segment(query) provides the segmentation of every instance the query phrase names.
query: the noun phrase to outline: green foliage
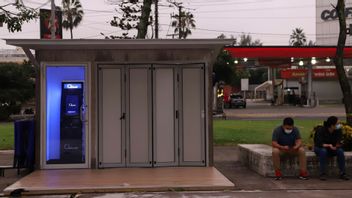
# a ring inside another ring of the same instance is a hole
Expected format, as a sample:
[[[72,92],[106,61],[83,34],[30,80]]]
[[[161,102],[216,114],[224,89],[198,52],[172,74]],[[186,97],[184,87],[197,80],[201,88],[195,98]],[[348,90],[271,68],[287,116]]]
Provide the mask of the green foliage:
[[[261,46],[264,44],[258,39],[257,39],[253,41],[253,39],[251,35],[247,34],[243,34],[239,36],[241,37],[240,38],[238,44],[240,46]]]
[[[303,30],[304,29],[298,28],[294,28],[296,29],[292,30],[292,34],[290,36],[290,40],[289,42],[291,46],[305,46],[307,43],[307,39],[305,34]]]
[[[9,122],[0,122],[0,150],[4,150],[13,149],[14,145],[14,124]]]
[[[110,25],[114,27],[116,27],[122,30],[123,32],[119,35],[104,35],[102,32],[101,34],[105,36],[106,39],[135,39],[136,35],[131,36],[129,35],[131,30],[136,30],[138,29],[138,25],[139,19],[140,21],[142,3],[137,0],[123,0],[119,3],[119,7],[120,11],[118,11],[119,15],[113,17],[113,20],[110,21]]]
[[[12,63],[0,63],[0,120],[8,119],[9,115],[19,113],[22,104],[28,100],[34,97],[35,73],[34,67],[30,63],[26,62],[22,64]]]
[[[22,24],[38,17],[38,12],[34,9],[25,6],[22,1],[18,0],[16,0],[14,3],[0,4],[0,24],[4,24],[3,23],[7,24],[7,29],[11,32],[18,32],[22,30]],[[17,11],[12,11],[12,10],[16,10]]]
[[[216,77],[215,81],[218,82],[222,81],[226,83],[224,84],[232,84],[233,80],[235,77],[234,65],[234,61],[232,57],[228,51],[223,50],[218,56],[215,63],[214,62],[213,71],[214,72]]]
[[[276,127],[282,124],[282,120],[271,120],[259,121],[237,120],[214,120],[213,124],[214,138],[214,145],[225,145],[248,144],[266,144],[271,145],[272,131]],[[295,120],[295,126],[299,129],[304,143],[308,143],[309,139],[310,131],[314,126],[321,122],[320,120]]]
[[[249,76],[250,76],[249,80],[249,84],[261,84],[265,82],[266,80],[267,82],[268,76],[268,69],[266,68],[253,68],[255,69],[250,69],[249,72]]]
[[[83,18],[84,12],[81,4],[79,0],[62,0],[63,11],[62,9],[63,16],[62,27],[67,30],[70,30],[71,38],[72,40],[73,36],[72,29],[78,26],[81,22]]]

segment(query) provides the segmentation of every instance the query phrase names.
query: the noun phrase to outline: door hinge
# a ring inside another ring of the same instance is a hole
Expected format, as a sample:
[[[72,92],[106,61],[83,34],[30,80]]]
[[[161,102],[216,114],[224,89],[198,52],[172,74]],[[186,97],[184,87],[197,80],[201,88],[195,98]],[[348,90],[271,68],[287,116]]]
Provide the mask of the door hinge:
[[[179,74],[177,74],[177,81],[178,83],[180,79],[179,78]]]
[[[124,150],[125,160],[127,157],[127,149]]]
[[[176,110],[176,116],[175,114],[177,120],[179,117],[179,112],[180,111]]]
[[[127,76],[128,75],[124,74],[124,82],[127,82]]]
[[[178,147],[177,152],[178,157],[180,157],[180,147],[179,149]]]

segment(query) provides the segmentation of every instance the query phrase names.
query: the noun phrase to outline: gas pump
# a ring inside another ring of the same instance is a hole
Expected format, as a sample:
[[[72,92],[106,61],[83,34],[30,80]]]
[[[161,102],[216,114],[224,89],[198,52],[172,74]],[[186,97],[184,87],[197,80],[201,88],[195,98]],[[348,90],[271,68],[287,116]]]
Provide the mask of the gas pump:
[[[83,107],[83,82],[68,82],[64,81],[62,84],[61,109],[60,120],[60,162],[65,163],[84,163],[83,144],[83,125],[82,121]]]

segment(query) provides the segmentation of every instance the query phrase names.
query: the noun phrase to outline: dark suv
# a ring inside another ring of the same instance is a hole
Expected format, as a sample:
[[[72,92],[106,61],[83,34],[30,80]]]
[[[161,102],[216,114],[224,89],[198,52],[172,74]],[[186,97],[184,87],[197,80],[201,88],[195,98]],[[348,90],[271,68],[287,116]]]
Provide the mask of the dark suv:
[[[232,94],[230,95],[230,99],[229,104],[230,102],[230,108],[236,107],[234,108],[241,107],[246,108],[246,102],[242,95],[236,94]]]

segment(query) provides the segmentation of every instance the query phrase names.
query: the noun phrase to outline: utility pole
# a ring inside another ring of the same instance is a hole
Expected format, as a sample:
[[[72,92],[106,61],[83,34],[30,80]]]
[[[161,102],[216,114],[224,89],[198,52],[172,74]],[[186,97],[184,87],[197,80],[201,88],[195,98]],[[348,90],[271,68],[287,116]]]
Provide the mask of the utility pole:
[[[179,17],[179,22],[178,27],[179,25],[178,29],[179,27],[179,39],[183,38],[182,37],[181,30],[182,24],[181,26],[182,16],[181,18],[182,10],[182,6],[180,5],[178,5],[179,12],[179,16],[178,19]]]
[[[55,10],[56,12],[55,0],[51,0],[51,15],[50,19],[51,25],[50,29],[51,33],[51,39],[55,39],[55,34],[56,30],[55,23]]]
[[[158,39],[159,37],[159,29],[158,14],[159,16],[158,9],[158,0],[155,0],[155,38]]]

